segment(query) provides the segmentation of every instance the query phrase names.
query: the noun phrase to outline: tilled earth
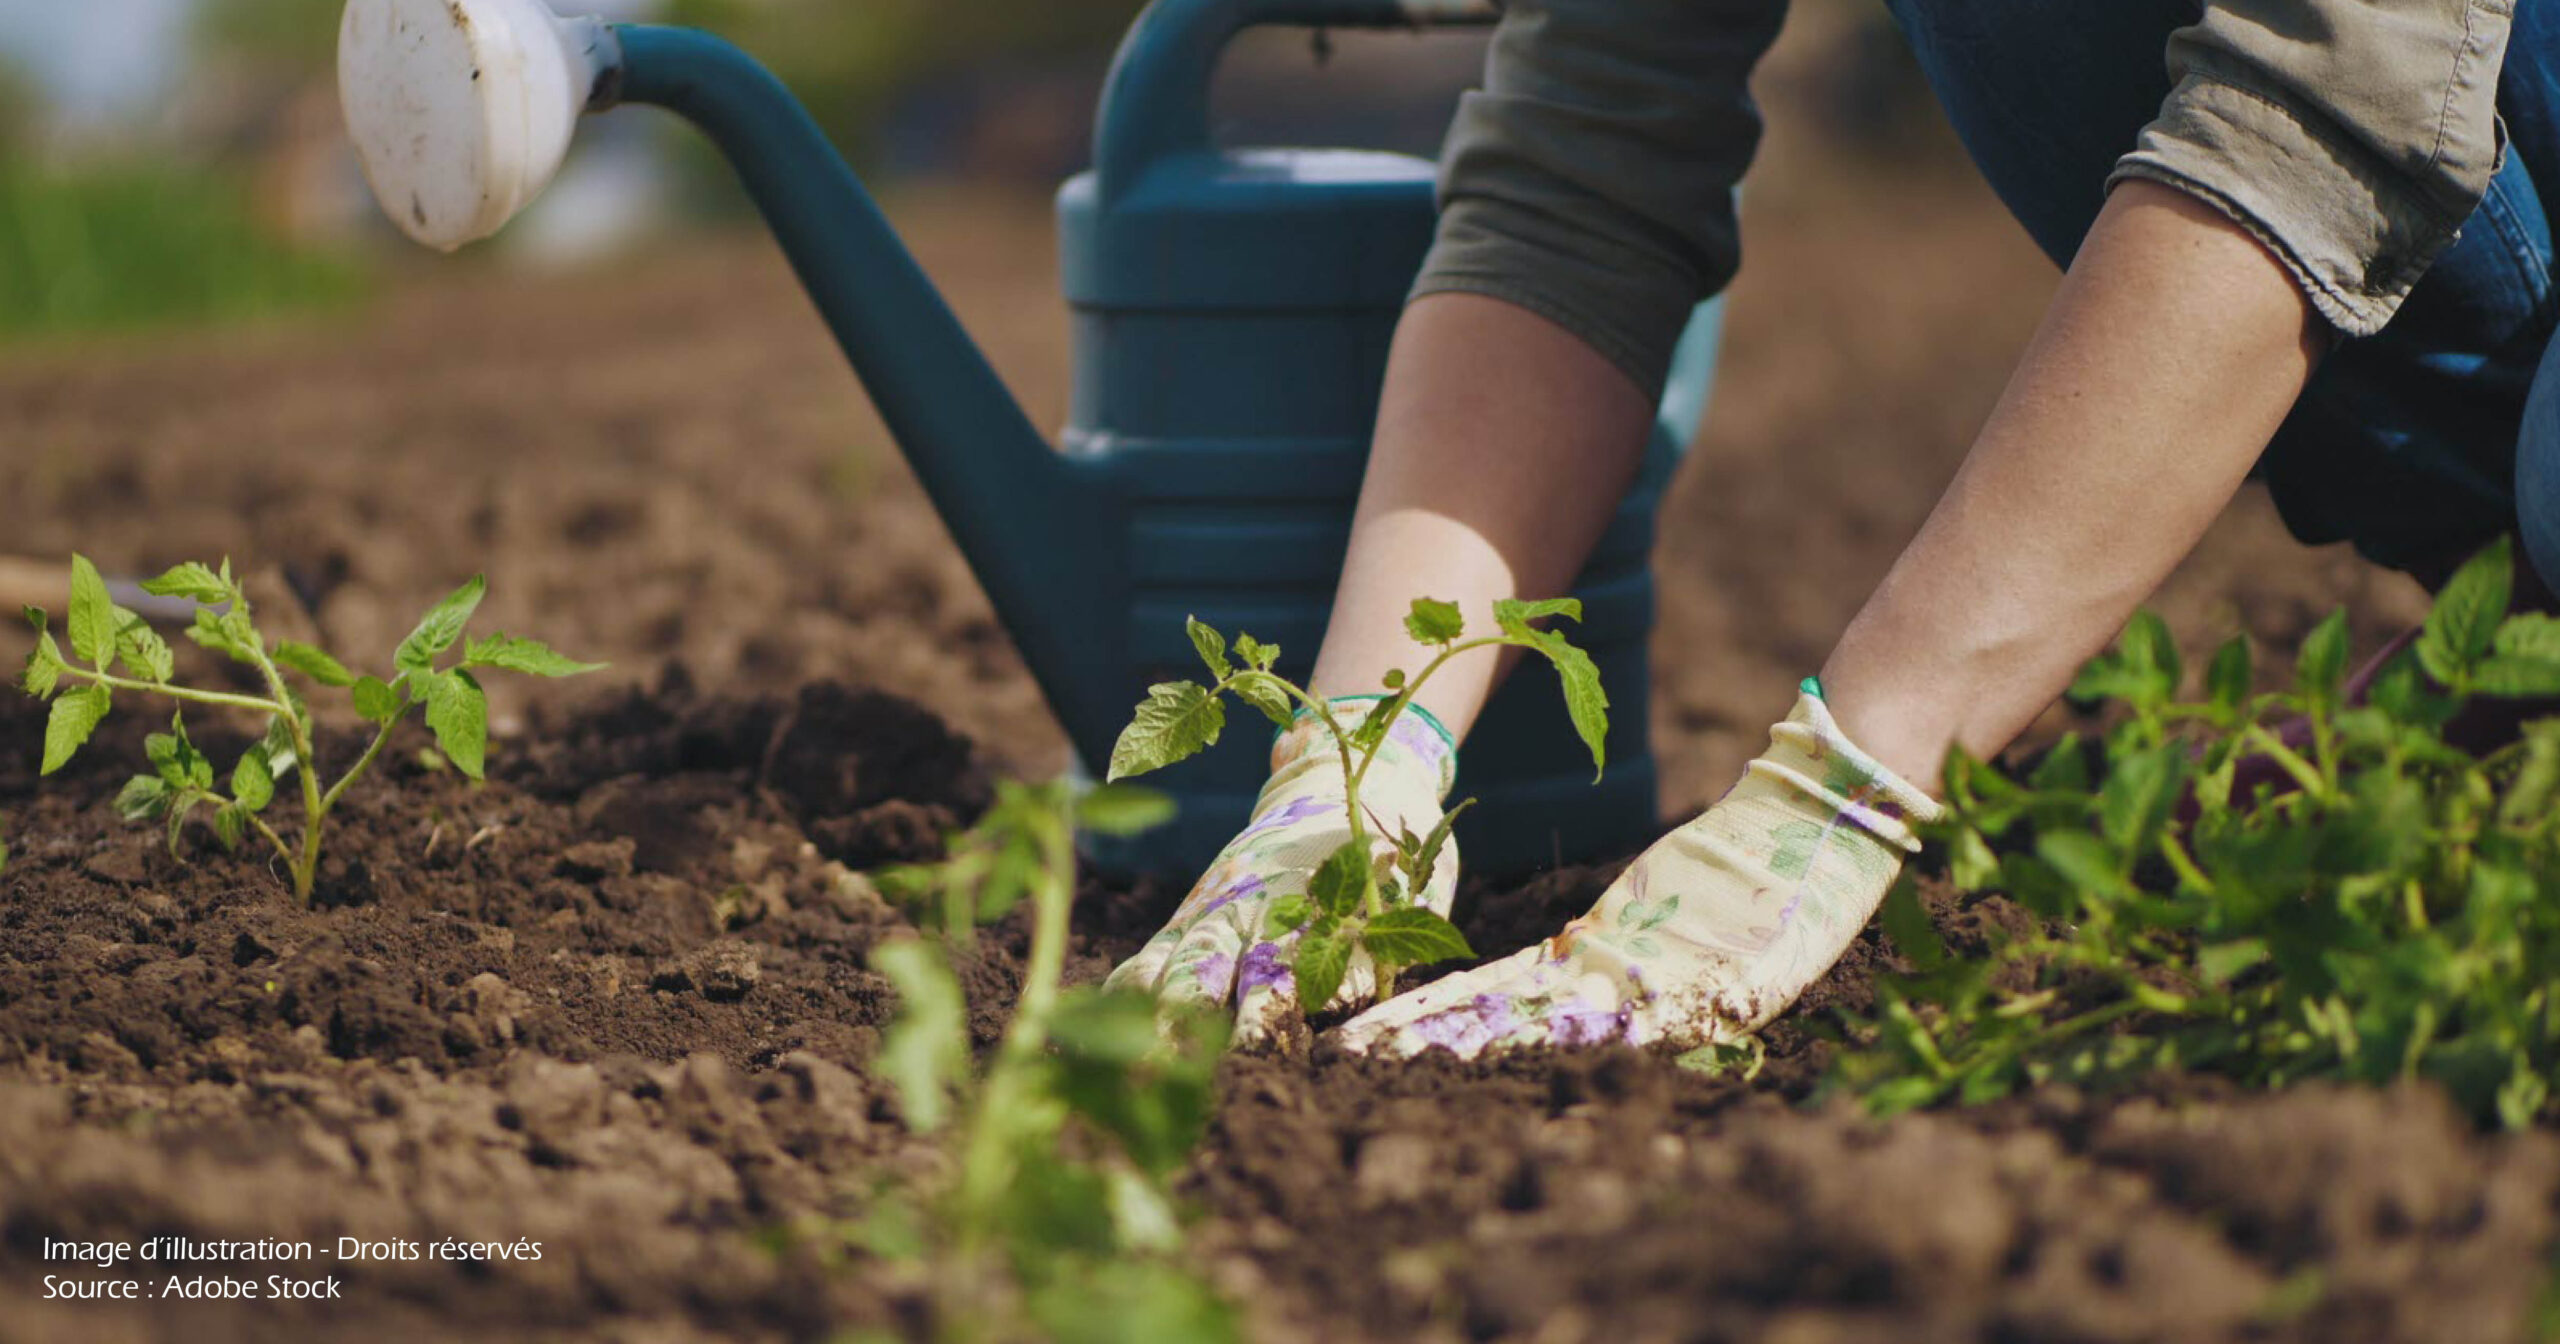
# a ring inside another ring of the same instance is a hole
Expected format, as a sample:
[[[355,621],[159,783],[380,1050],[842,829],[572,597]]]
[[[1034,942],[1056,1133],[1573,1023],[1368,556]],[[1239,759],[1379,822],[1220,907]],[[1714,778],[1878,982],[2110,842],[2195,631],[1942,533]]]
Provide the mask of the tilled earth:
[[[318,902],[297,908],[263,865],[122,825],[107,806],[151,717],[127,705],[69,773],[38,783],[39,706],[0,699],[0,1133],[0,1339],[814,1339],[903,1319],[903,1284],[862,1261],[830,1265],[775,1230],[858,1213],[881,1178],[931,1165],[865,1072],[893,1002],[864,954],[903,924],[860,873],[932,852],[1001,777],[1054,771],[1062,749],[1009,645],[781,268],[762,244],[717,240],[607,278],[437,270],[359,320],[0,359],[0,536],[29,556],[83,549],[116,571],[229,552],[253,570],[272,611],[378,662],[422,605],[477,569],[493,577],[488,621],[617,665],[590,685],[500,684],[489,784],[430,768],[407,739],[341,814]],[[1474,1065],[1240,1058],[1227,1065],[1213,1136],[1188,1177],[1203,1258],[1266,1340],[2527,1341],[2549,1278],[2560,1153],[2552,1134],[2483,1135],[2423,1089],[2233,1096],[2196,1082],[2109,1100],[2048,1091],[1994,1109],[1873,1121],[1808,1101],[1825,1046],[1787,1024],[1754,1082],[1708,1079],[1634,1052],[1569,1052]],[[2031,320],[2051,273],[1939,151],[1816,171],[1782,118],[1749,202],[1751,246],[1714,414],[1666,513],[1656,727],[1672,814],[1716,793],[1927,508]],[[44,1241],[159,1238],[541,1243],[541,1258],[365,1262],[335,1304],[45,1302]],[[1065,331],[1038,197],[980,192],[904,197],[894,211],[1036,417],[1059,418]],[[2340,601],[2369,648],[2418,607],[2415,591],[2339,555],[2290,548],[2257,499],[2243,500],[2161,599],[2182,636],[2250,629],[2275,654]],[[1606,866],[1462,895],[1463,922],[1490,954],[1523,944],[1588,906]],[[1090,979],[1142,939],[1178,892],[1088,886],[1073,971]],[[998,1028],[1016,985],[1023,930],[1002,926],[964,970],[982,1039]],[[1811,997],[1807,1015],[1861,1007],[1884,950],[1866,944]],[[198,729],[220,757],[247,727],[214,717]]]

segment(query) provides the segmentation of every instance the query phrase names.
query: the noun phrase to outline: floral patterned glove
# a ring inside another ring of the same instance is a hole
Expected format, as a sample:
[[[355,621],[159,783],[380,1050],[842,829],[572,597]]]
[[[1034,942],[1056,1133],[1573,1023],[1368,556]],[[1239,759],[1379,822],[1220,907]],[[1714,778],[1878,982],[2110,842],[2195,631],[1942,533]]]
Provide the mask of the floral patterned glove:
[[[1770,1022],[1833,965],[1875,911],[1916,841],[1908,822],[1935,817],[1939,805],[1865,755],[1844,737],[1809,680],[1790,718],[1772,729],[1770,747],[1719,802],[1640,856],[1585,915],[1540,945],[1405,994],[1356,1018],[1342,1029],[1343,1043],[1353,1051],[1406,1056],[1437,1045],[1463,1056],[1532,1044],[1661,1043],[1684,1049],[1733,1041]]]
[[[1281,897],[1305,894],[1315,868],[1350,839],[1341,757],[1324,724],[1304,715],[1274,743],[1271,772],[1248,826],[1223,850],[1159,934],[1107,979],[1106,988],[1142,988],[1164,1000],[1234,1007],[1236,1043],[1264,1038],[1300,1013],[1291,963],[1298,934],[1269,935],[1267,909]],[[1405,828],[1426,835],[1438,824],[1455,771],[1455,747],[1446,731],[1418,707],[1409,707],[1390,728],[1361,784],[1361,799],[1373,837]],[[1459,856],[1452,840],[1416,900],[1445,916],[1454,897]],[[1334,1002],[1354,1001],[1374,991],[1374,969],[1365,952],[1356,953]],[[1374,709],[1375,695],[1329,701],[1335,720],[1347,731]],[[1382,837],[1376,852],[1389,851]]]

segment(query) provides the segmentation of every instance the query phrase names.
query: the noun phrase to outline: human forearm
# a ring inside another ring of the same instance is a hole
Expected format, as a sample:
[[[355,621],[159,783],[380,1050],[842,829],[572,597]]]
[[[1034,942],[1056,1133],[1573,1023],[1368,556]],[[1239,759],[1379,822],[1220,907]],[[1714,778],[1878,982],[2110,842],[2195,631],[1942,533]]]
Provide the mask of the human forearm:
[[[1335,606],[1313,681],[1323,695],[1376,691],[1386,670],[1413,662],[1414,649],[1401,621],[1417,595],[1457,601],[1475,628],[1490,628],[1490,604],[1499,597],[1551,597],[1566,590],[1613,514],[1639,464],[1653,412],[1644,395],[1618,366],[1554,323],[1506,303],[1460,292],[1424,296],[1409,308],[1393,346],[1375,440]],[[1423,688],[1418,701],[1462,738],[1480,710],[1501,666],[1492,657],[1456,661]]]
[[[1983,756],[2005,747],[2065,686],[2187,552],[2230,498],[2303,386],[2328,336],[2284,268],[2235,223],[2177,191],[2135,180],[2114,190],[2012,380],[1948,491],[1843,637],[1822,676],[1840,726],[1895,773],[1930,784],[1951,744]]]

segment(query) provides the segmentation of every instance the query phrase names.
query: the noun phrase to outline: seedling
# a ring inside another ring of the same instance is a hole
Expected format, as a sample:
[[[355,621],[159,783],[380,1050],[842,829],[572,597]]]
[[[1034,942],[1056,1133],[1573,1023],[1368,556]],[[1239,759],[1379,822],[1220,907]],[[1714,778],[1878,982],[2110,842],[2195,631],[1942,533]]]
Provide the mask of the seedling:
[[[1978,1102],[2047,1079],[2099,1086],[2169,1069],[2214,1072],[2260,1087],[2308,1079],[2435,1079],[2477,1116],[2521,1128],[2548,1109],[2560,1043],[2560,718],[2528,724],[2518,742],[2479,758],[2448,744],[2442,730],[2469,696],[2560,696],[2560,619],[2508,614],[2511,549],[2501,542],[2465,566],[2441,593],[2413,649],[2380,674],[2365,705],[2345,704],[2346,623],[2334,615],[2305,640],[2287,692],[2256,695],[2246,638],[2227,642],[2209,664],[2202,703],[2178,702],[2183,668],[2164,624],[2146,613],[2075,683],[2074,697],[2123,705],[2094,774],[2084,744],[2068,738],[2022,780],[1958,755],[1945,769],[1950,815],[1929,828],[1963,893],[2002,892],[2042,921],[1974,959],[1950,955],[1907,882],[1887,898],[1883,924],[1917,973],[1885,980],[1864,1049],[1843,1054],[1833,1080],[1887,1112],[1948,1099]],[[2272,760],[2292,787],[2280,796],[2234,797],[2242,759]]]
[[[115,806],[126,819],[165,821],[173,855],[190,818],[207,807],[212,835],[229,850],[251,832],[264,839],[287,867],[296,898],[309,901],[319,866],[325,822],[350,786],[372,765],[412,707],[420,707],[447,760],[475,780],[483,776],[487,736],[486,700],[475,672],[494,668],[556,679],[597,670],[603,665],[576,662],[531,639],[495,634],[463,644],[464,629],[486,590],[478,576],[434,606],[395,651],[391,679],[358,674],[318,646],[289,640],[271,641],[255,627],[248,597],[226,559],[218,568],[186,562],[141,585],[146,592],[196,602],[190,640],[255,669],[266,690],[263,696],[176,686],[173,649],[144,619],[113,603],[100,574],[86,558],[73,555],[66,626],[71,656],[63,656],[39,607],[25,609],[38,638],[21,680],[26,692],[51,702],[41,772],[50,775],[67,764],[107,715],[118,690],[266,715],[265,735],[245,751],[219,787],[213,763],[190,741],[180,705],[168,731],[145,740],[152,773],[137,775],[119,793]],[[324,789],[319,778],[312,713],[284,676],[289,671],[320,687],[348,692],[357,715],[374,726],[373,739],[346,773]],[[281,783],[298,774],[303,802],[300,835],[291,844],[266,816]],[[458,644],[461,657],[436,666]]]
[[[1179,1344],[1223,1344],[1236,1336],[1230,1308],[1179,1263],[1181,1216],[1169,1186],[1204,1132],[1213,1100],[1212,1075],[1226,1024],[1213,1015],[1180,1017],[1161,1026],[1148,996],[1062,988],[1074,878],[1075,826],[1119,834],[1147,828],[1171,816],[1170,801],[1143,790],[1109,786],[1072,801],[1066,786],[1005,783],[987,817],[953,842],[951,859],[937,866],[892,871],[885,888],[942,914],[939,937],[887,942],[871,961],[899,989],[901,1012],[884,1037],[875,1068],[894,1088],[911,1129],[945,1136],[954,1159],[947,1178],[923,1188],[892,1192],[851,1236],[875,1253],[924,1263],[944,1339],[1164,1340]],[[965,1001],[949,957],[973,944],[975,928],[1029,900],[1034,910],[1029,958],[1014,1016],[982,1079],[972,1077]]]
[[[1476,954],[1449,920],[1410,899],[1430,880],[1455,820],[1473,800],[1452,807],[1427,836],[1384,825],[1360,803],[1360,788],[1391,726],[1430,678],[1458,656],[1482,649],[1521,648],[1547,658],[1557,669],[1571,722],[1593,757],[1596,773],[1604,766],[1607,699],[1592,660],[1560,634],[1531,624],[1551,616],[1580,620],[1578,599],[1500,600],[1493,609],[1499,633],[1468,639],[1456,604],[1425,598],[1414,601],[1405,622],[1407,633],[1432,655],[1416,675],[1393,669],[1385,677],[1386,692],[1359,722],[1346,730],[1310,691],[1270,671],[1281,650],[1239,633],[1231,652],[1222,634],[1194,618],[1186,628],[1213,681],[1208,687],[1189,681],[1156,684],[1116,743],[1107,775],[1113,781],[1169,766],[1215,744],[1225,724],[1222,695],[1232,695],[1286,730],[1302,712],[1325,726],[1340,758],[1350,838],[1315,869],[1305,892],[1287,893],[1272,904],[1270,932],[1300,934],[1291,965],[1303,1013],[1320,1013],[1339,990],[1356,951],[1365,949],[1375,964],[1378,999],[1392,995],[1396,970]]]

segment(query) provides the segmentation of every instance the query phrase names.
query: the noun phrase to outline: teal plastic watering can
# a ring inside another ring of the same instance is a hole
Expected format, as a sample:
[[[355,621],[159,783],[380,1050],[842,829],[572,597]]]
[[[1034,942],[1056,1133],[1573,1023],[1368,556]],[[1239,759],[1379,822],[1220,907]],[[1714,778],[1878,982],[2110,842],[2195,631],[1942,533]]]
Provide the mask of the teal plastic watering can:
[[[558,19],[537,0],[350,0],[341,30],[341,97],[369,179],[390,217],[419,241],[450,249],[494,232],[535,197],[561,162],[579,115],[633,102],[666,107],[701,128],[731,161],[988,594],[1088,772],[1097,773],[1148,684],[1199,675],[1185,617],[1283,646],[1282,672],[1303,679],[1321,636],[1344,551],[1392,331],[1434,231],[1433,165],[1409,156],[1357,150],[1220,147],[1209,133],[1208,88],[1225,46],[1255,24],[1400,28],[1487,22],[1493,11],[1473,0],[1157,0],[1135,24],[1112,67],[1099,115],[1093,165],[1058,197],[1063,283],[1075,327],[1071,413],[1055,448],[1031,424],[823,133],[781,83],[732,45],[699,30]],[[1665,479],[1701,415],[1714,360],[1718,309],[1702,306],[1683,342],[1644,470],[1575,588],[1586,614],[1574,637],[1598,662],[1612,706],[1607,771],[1597,784],[1547,669],[1526,666],[1496,695],[1463,753],[1458,795],[1480,799],[1458,830],[1470,869],[1500,875],[1633,849],[1655,831],[1656,771],[1647,736],[1652,524]],[[1177,821],[1135,841],[1094,842],[1105,867],[1187,876],[1241,827],[1267,768],[1268,738],[1247,715],[1208,753],[1151,779],[1181,803]]]

